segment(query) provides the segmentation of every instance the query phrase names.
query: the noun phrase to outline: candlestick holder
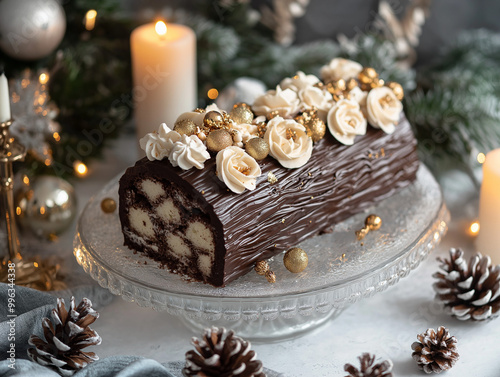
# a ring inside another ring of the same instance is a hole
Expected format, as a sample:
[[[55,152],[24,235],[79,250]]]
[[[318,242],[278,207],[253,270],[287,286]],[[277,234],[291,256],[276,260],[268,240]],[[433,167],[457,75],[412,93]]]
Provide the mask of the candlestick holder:
[[[23,161],[26,155],[26,151],[25,147],[18,143],[9,133],[9,129],[12,124],[12,119],[5,122],[0,122],[0,209],[4,214],[6,225],[8,251],[8,255],[2,259],[0,267],[0,281],[5,283],[26,286],[40,290],[47,290],[60,289],[64,288],[64,284],[60,279],[58,272],[60,267],[58,263],[54,263],[48,260],[44,260],[38,256],[30,258],[22,258],[20,245],[15,218],[13,191],[14,182],[13,163],[16,161]]]

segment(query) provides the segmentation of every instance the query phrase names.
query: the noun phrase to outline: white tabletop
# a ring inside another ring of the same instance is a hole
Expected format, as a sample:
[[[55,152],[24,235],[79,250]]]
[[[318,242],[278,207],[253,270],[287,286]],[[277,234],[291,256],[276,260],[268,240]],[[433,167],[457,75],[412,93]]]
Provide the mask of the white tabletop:
[[[434,299],[432,274],[438,270],[437,256],[447,256],[450,247],[461,247],[470,255],[473,250],[473,241],[464,231],[468,219],[456,217],[474,211],[474,201],[470,202],[470,192],[466,186],[460,185],[461,192],[446,196],[452,206],[467,201],[469,206],[458,206],[448,233],[440,246],[411,274],[389,289],[368,299],[364,299],[345,310],[341,315],[319,328],[296,339],[269,344],[253,343],[252,347],[265,367],[282,373],[286,376],[344,376],[343,365],[348,362],[358,366],[357,357],[364,352],[375,353],[379,359],[391,359],[394,364],[394,376],[422,376],[411,356],[411,345],[416,339],[416,335],[431,327],[446,326],[458,340],[459,361],[446,375],[456,377],[500,377],[500,319],[485,323],[461,322],[446,315]],[[103,358],[114,355],[136,355],[154,359],[162,363],[183,360],[185,352],[192,348],[190,340],[194,333],[183,325],[178,318],[165,312],[159,312],[116,298],[112,303],[100,310],[100,318],[92,327],[103,337],[103,344],[93,349]],[[137,155],[134,137],[129,136],[120,138],[105,155],[105,161],[91,165],[91,174],[86,179],[75,184],[78,193],[80,210],[91,195],[99,191],[106,182],[135,162]],[[66,245],[70,254],[73,232],[69,231],[59,239],[58,249]]]

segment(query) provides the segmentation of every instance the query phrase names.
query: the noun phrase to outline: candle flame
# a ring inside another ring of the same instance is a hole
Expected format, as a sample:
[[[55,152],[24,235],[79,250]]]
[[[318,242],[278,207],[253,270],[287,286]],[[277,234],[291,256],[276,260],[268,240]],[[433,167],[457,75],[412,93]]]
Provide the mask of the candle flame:
[[[94,29],[95,25],[96,15],[97,17],[97,11],[93,9],[90,9],[86,14],[84,23],[85,25],[86,30],[90,31]]]
[[[161,21],[157,21],[155,25],[155,29],[156,33],[160,36],[164,36],[167,32],[167,27],[165,23],[166,22]]]
[[[39,77],[39,80],[40,84],[45,85],[49,80],[49,75],[46,73],[41,73]]]
[[[88,170],[87,166],[83,163],[79,161],[78,161],[74,163],[74,168],[75,172],[78,176],[83,177],[87,175],[88,171]]]

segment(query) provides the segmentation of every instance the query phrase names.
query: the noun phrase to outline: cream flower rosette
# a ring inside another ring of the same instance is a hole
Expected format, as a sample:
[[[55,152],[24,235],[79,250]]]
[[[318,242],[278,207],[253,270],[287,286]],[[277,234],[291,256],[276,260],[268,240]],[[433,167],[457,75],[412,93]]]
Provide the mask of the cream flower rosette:
[[[268,143],[270,147],[270,155],[280,162],[281,165],[286,168],[297,168],[303,166],[310,158],[312,153],[313,143],[311,138],[307,136],[306,128],[294,120],[290,119],[284,119],[281,117],[275,117],[268,122],[266,131],[264,138]]]
[[[174,143],[178,141],[181,137],[181,135],[175,131],[171,130],[164,122],[159,127],[158,131],[156,132],[146,134],[139,142],[141,147],[145,152],[147,157],[149,161],[157,160],[161,160],[166,157],[168,157],[172,149]]]
[[[327,117],[327,124],[331,134],[341,143],[345,145],[353,145],[356,135],[366,135],[367,122],[361,111],[359,104],[353,100],[343,99],[334,104],[334,105],[330,110]]]
[[[331,60],[329,64],[322,67],[320,71],[320,75],[325,83],[342,79],[347,80],[351,78],[356,78],[363,68],[361,64],[351,60],[340,58],[336,58]]]
[[[366,107],[368,121],[373,127],[381,129],[388,134],[392,134],[394,132],[395,128],[399,121],[403,106],[400,100],[398,100],[394,93],[390,88],[384,86],[382,87],[374,88],[367,94]]]
[[[312,74],[306,75],[303,71],[298,71],[295,76],[283,79],[279,84],[282,89],[290,89],[296,92],[300,92],[302,90],[306,88],[314,85],[320,82],[319,78]]]
[[[188,136],[183,134],[180,139],[174,143],[169,154],[169,160],[173,167],[179,166],[182,170],[188,170],[195,166],[198,169],[204,169],[204,162],[210,158],[210,155],[204,143],[195,135]]]
[[[325,122],[326,120],[327,114],[333,104],[333,98],[331,94],[327,91],[318,88],[313,86],[308,87],[303,89],[299,92],[299,97],[301,101],[301,111],[314,108],[317,109],[319,118]]]
[[[218,152],[216,158],[216,169],[218,178],[225,183],[228,188],[235,193],[243,193],[245,189],[254,190],[256,186],[256,180],[261,174],[261,170],[256,160],[245,152],[243,149],[235,146],[230,146]]]
[[[283,89],[278,85],[275,90],[270,90],[255,99],[252,109],[257,116],[264,115],[264,116],[273,111],[277,111],[280,117],[292,118],[299,110],[300,101],[296,92],[290,89]]]
[[[245,143],[252,138],[257,137],[258,137],[258,126],[254,124],[240,123],[241,124],[233,123],[232,123],[230,128],[233,130],[238,131],[241,135],[241,140],[244,144]]]

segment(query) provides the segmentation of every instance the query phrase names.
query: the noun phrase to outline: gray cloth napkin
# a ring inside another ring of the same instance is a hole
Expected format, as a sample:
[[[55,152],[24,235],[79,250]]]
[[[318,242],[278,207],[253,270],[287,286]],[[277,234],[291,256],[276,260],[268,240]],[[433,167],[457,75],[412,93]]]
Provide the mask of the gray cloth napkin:
[[[15,320],[15,362],[15,369],[10,368],[11,361],[7,359],[0,362],[0,376],[19,376],[58,377],[59,373],[29,360],[27,353],[29,347],[28,340],[32,333],[43,338],[41,322],[42,317],[50,317],[50,312],[56,305],[57,297],[62,297],[68,305],[70,298],[74,296],[77,303],[84,297],[90,298],[94,308],[98,309],[109,302],[112,298],[108,291],[93,285],[88,285],[76,287],[69,290],[50,293],[42,292],[19,286],[15,286],[15,313],[9,312],[8,304],[8,285],[0,282],[0,354],[8,356],[10,344],[9,337],[12,325],[9,321]],[[184,362],[173,362],[163,365],[154,360],[133,356],[113,356],[95,362],[76,373],[74,377],[134,377],[138,376],[159,377],[181,377]],[[264,370],[268,377],[282,377],[283,375],[268,369]]]

